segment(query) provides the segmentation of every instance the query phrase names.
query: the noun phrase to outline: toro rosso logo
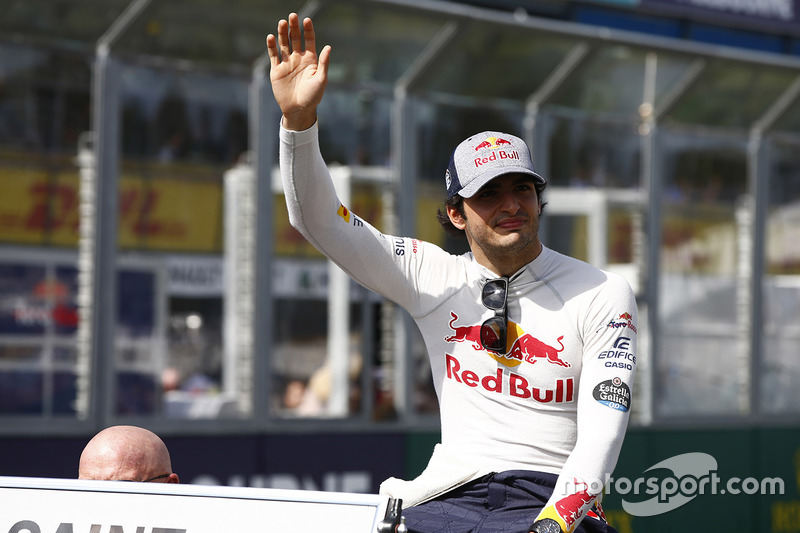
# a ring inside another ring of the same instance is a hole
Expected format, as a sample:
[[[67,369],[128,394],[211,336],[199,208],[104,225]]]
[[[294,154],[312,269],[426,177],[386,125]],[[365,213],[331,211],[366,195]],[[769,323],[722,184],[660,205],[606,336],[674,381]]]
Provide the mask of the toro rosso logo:
[[[627,327],[635,333],[637,333],[637,329],[633,322],[633,317],[630,313],[626,312],[619,315],[619,318],[610,320],[606,327],[610,328],[615,329]]]
[[[560,354],[565,348],[562,342],[563,335],[557,338],[560,349],[552,346],[523,331],[521,327],[513,322],[509,321],[508,326],[507,351],[504,355],[488,352],[493,359],[507,367],[515,367],[524,362],[535,364],[539,359],[558,366],[567,368],[572,367],[570,363],[561,358]],[[476,350],[484,350],[481,341],[481,325],[475,325],[458,326],[454,323],[458,320],[458,315],[451,311],[451,320],[448,326],[454,333],[444,338],[445,342],[459,342],[468,343]]]

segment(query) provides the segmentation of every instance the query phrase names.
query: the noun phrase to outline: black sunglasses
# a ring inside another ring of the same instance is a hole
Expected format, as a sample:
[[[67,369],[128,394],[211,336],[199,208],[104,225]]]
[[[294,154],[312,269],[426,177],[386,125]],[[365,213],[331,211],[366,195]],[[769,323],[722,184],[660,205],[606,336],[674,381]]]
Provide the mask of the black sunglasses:
[[[480,331],[481,343],[484,349],[494,352],[501,353],[505,353],[508,327],[507,322],[507,297],[508,281],[505,277],[489,280],[485,284],[482,291],[482,302],[485,307],[495,311],[495,315],[482,323]]]
[[[166,473],[168,474],[164,474],[147,479],[142,481],[134,480],[120,480],[118,481],[135,482],[151,482],[156,480],[165,478],[169,477],[172,473]]]

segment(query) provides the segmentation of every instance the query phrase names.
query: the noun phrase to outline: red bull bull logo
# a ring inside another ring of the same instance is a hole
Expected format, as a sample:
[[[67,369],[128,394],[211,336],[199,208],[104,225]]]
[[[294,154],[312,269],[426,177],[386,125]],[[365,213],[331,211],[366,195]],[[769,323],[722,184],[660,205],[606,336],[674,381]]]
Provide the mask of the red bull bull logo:
[[[571,364],[560,358],[559,355],[565,348],[562,342],[563,336],[558,337],[557,341],[560,346],[560,350],[543,342],[527,333],[523,333],[514,340],[510,350],[505,356],[505,358],[514,360],[523,361],[533,364],[539,360],[543,360],[551,364],[567,368],[571,367]]]
[[[566,368],[572,367],[570,363],[561,358],[560,354],[565,348],[562,342],[563,335],[555,339],[560,348],[552,346],[527,333],[516,323],[509,321],[506,351],[503,355],[491,352],[487,353],[496,361],[510,368],[518,366],[523,362],[534,364],[538,361],[542,361]],[[463,342],[470,343],[475,350],[484,350],[481,341],[481,325],[456,326],[458,315],[451,311],[452,319],[449,323],[449,327],[453,331],[452,335],[445,337],[445,342]]]
[[[480,143],[475,147],[475,152],[484,149],[495,149],[503,145],[511,145],[511,142],[505,139],[500,138],[496,137],[489,137]]]
[[[458,320],[458,315],[451,311],[451,315],[452,319],[449,323],[449,328],[454,331],[453,335],[447,336],[444,340],[449,343],[458,342],[463,342],[470,343],[475,350],[482,350],[481,337],[480,333],[481,329],[480,325],[457,326],[453,324]]]

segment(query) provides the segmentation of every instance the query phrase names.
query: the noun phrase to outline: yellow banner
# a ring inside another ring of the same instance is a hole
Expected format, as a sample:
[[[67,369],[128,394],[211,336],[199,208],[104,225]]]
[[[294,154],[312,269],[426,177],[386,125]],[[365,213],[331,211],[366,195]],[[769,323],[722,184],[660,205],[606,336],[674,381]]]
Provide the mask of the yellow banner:
[[[222,200],[220,183],[185,179],[169,179],[147,180],[134,176],[127,175],[120,178],[119,189],[118,222],[119,226],[118,241],[121,248],[152,250],[218,252],[222,251]],[[77,173],[49,173],[38,169],[0,168],[0,241],[8,243],[59,246],[76,246],[79,238],[79,179]]]
[[[198,182],[176,179],[143,180],[131,177],[123,176],[120,182],[119,217],[119,247],[126,248],[172,251],[222,252],[222,190],[219,182]]]
[[[0,241],[11,243],[30,244],[73,245],[77,243],[78,229],[78,198],[77,177],[59,179],[57,175],[48,175],[42,170],[22,168],[18,169],[0,169]]]
[[[223,203],[222,178],[216,179],[207,169],[202,175],[176,166],[144,169],[140,175],[133,169],[124,170],[119,183],[118,226],[118,244],[121,249],[188,252],[223,253]],[[79,241],[80,203],[79,179],[77,171],[60,172],[41,168],[18,168],[0,167],[0,242],[14,244],[74,247]],[[274,247],[276,255],[295,257],[322,257],[289,223],[287,209],[282,195],[275,195],[273,203]],[[352,202],[347,208],[364,220],[382,229],[382,204],[380,186],[360,186],[354,187]],[[444,235],[436,220],[436,210],[441,202],[437,195],[420,194],[418,200],[416,237],[443,245]]]

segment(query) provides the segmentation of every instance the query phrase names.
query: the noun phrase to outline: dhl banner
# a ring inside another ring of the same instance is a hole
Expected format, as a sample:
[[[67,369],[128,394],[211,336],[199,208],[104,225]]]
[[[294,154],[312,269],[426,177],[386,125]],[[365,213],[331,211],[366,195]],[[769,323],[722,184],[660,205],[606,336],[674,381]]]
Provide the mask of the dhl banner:
[[[222,198],[219,184],[212,182],[197,182],[190,180],[141,180],[123,176],[120,181],[119,204],[119,246],[123,248],[180,251],[202,251],[207,252],[220,250],[222,246],[221,223]]]
[[[43,170],[24,168],[0,169],[0,241],[12,243],[31,244],[73,245],[77,243],[78,231],[78,212],[79,201],[76,175],[70,180],[51,180]]]
[[[220,181],[208,179],[207,172],[200,180],[192,176],[147,179],[124,171],[119,183],[118,220],[118,245],[123,249],[175,252],[221,253],[223,249],[223,189]],[[0,168],[0,243],[72,247],[78,245],[80,216],[80,185],[77,171],[49,172],[41,168]],[[282,195],[275,195],[272,208],[275,253],[287,257],[322,257],[289,223],[287,209]],[[428,241],[443,245],[444,235],[435,218],[442,194],[421,194],[417,203],[417,235]],[[354,188],[350,210],[363,220],[381,228],[382,204],[379,190],[368,186]]]
[[[119,226],[118,241],[121,248],[180,251],[212,252],[221,250],[221,189],[217,183],[187,179],[170,179],[148,180],[133,176],[122,175],[119,185],[118,222]],[[79,178],[77,172],[49,173],[39,169],[7,168],[0,171],[0,241],[8,243],[61,246],[76,246],[79,238],[80,204]]]
[[[375,533],[385,514],[389,499],[377,495],[291,490],[173,484],[0,477],[0,500],[3,510],[0,514],[0,533],[58,533],[73,532],[110,533],[217,533],[221,532],[306,533]]]

